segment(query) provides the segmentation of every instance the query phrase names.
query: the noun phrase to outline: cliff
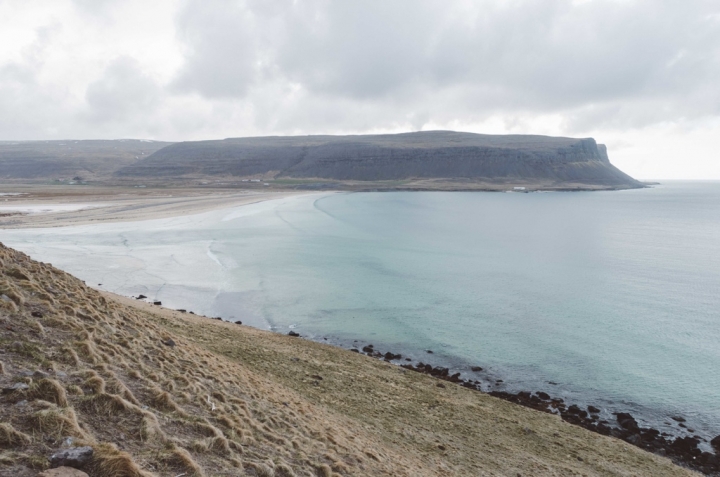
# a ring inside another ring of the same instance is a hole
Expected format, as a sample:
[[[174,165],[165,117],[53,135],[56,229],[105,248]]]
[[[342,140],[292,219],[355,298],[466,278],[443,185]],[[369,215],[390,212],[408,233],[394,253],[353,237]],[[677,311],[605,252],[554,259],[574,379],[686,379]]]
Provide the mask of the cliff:
[[[176,143],[163,148],[145,158],[117,171],[117,177],[169,178],[226,176],[275,178],[311,178],[345,181],[392,181],[414,179],[457,179],[493,182],[516,182],[571,183],[623,188],[642,187],[640,183],[610,164],[605,146],[596,144],[595,140],[523,135],[486,135],[445,131],[432,131],[389,135],[263,137],[237,138],[221,140]]]

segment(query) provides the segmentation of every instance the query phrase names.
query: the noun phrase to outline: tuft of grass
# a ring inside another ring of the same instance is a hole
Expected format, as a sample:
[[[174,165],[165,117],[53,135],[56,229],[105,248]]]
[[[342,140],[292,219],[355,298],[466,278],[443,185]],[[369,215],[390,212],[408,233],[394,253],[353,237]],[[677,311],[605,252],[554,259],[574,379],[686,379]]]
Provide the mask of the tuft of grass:
[[[106,389],[106,384],[104,379],[95,373],[93,376],[88,379],[84,382],[84,386],[92,389],[94,394],[104,394]]]
[[[23,459],[25,464],[29,467],[36,470],[45,470],[50,467],[50,463],[47,457],[43,455],[34,454],[27,457]]]
[[[167,461],[170,464],[178,467],[190,477],[204,477],[204,470],[197,464],[188,451],[178,446],[174,446],[170,455]]]
[[[181,408],[175,402],[170,394],[155,387],[152,402],[153,406],[162,411],[171,412],[175,412],[179,415],[183,416],[187,416],[187,413]]]
[[[285,464],[278,464],[275,468],[275,476],[278,477],[295,477],[295,474],[291,467]]]
[[[0,446],[7,447],[16,447],[29,444],[32,442],[32,438],[28,435],[14,429],[14,427],[9,423],[3,421],[0,425]]]
[[[66,407],[69,405],[66,392],[62,385],[57,380],[50,378],[44,378],[39,381],[32,391],[33,398],[40,399],[50,402],[52,402],[61,407]]]
[[[147,411],[143,411],[143,417],[140,426],[140,436],[145,442],[156,440],[163,442],[167,442],[167,437],[161,428],[160,424],[155,415]]]
[[[52,435],[58,438],[68,435],[90,441],[94,440],[89,436],[80,427],[78,423],[77,416],[73,408],[59,408],[47,402],[49,408],[35,412],[32,417],[39,431]]]
[[[106,393],[102,393],[88,397],[81,402],[80,407],[84,410],[91,411],[96,414],[105,415],[112,415],[121,412],[136,411],[134,412],[140,413],[141,412],[139,408],[118,395]]]
[[[153,477],[153,474],[143,470],[135,463],[130,455],[126,452],[120,451],[114,444],[108,443],[101,443],[93,446],[94,452],[92,460],[89,465],[89,474],[97,476],[128,477]]]

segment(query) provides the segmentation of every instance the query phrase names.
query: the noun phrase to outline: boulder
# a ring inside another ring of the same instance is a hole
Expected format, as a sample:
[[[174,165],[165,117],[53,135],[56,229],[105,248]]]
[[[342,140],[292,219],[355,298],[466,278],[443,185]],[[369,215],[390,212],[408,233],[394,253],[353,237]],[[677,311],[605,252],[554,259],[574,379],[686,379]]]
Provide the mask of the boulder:
[[[292,331],[291,330],[288,334],[289,336],[294,337],[300,337],[300,334],[296,332]]]
[[[80,470],[70,467],[62,466],[57,468],[49,469],[38,474],[37,477],[88,477],[88,474]]]
[[[77,447],[56,452],[50,458],[51,468],[60,467],[64,466],[69,467],[80,468],[89,462],[92,458],[94,452],[93,447],[85,446],[83,447]]]
[[[718,454],[720,454],[720,435],[718,435],[710,441],[711,446],[713,447]]]
[[[26,383],[20,382],[18,382],[8,387],[3,388],[2,391],[4,393],[9,393],[17,391],[23,391],[29,389],[29,387]]]
[[[631,431],[635,431],[639,429],[638,423],[631,414],[627,413],[617,413],[616,416],[619,425],[623,428]]]

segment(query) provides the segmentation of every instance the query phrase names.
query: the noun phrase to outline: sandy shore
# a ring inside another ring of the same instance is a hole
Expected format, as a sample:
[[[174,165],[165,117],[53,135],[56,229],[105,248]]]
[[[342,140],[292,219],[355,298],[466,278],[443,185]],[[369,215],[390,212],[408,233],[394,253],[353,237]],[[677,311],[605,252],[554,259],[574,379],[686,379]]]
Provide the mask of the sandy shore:
[[[211,190],[184,188],[170,189],[148,188],[44,186],[0,186],[0,199],[0,228],[39,228],[146,220],[198,213],[214,209],[232,207],[292,196],[313,193],[303,191],[237,190],[215,189]]]

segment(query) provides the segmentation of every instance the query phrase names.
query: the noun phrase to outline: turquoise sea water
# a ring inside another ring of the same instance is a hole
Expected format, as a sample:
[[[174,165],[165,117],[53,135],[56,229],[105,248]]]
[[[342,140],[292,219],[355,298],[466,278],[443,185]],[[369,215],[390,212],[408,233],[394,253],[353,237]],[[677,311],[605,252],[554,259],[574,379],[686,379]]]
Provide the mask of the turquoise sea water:
[[[286,332],[291,328],[306,336],[346,346],[371,342],[381,351],[391,350],[422,361],[449,366],[484,382],[484,389],[541,390],[579,403],[600,406],[610,421],[610,411],[631,411],[646,423],[677,434],[686,433],[667,417],[682,414],[701,437],[720,434],[720,183],[670,183],[650,189],[613,192],[573,193],[474,193],[423,192],[314,194],[186,217],[132,223],[22,231],[1,231],[2,241],[78,276],[94,286],[127,295],[142,293],[172,308],[182,308]],[[476,375],[468,369],[477,364],[487,371]]]

